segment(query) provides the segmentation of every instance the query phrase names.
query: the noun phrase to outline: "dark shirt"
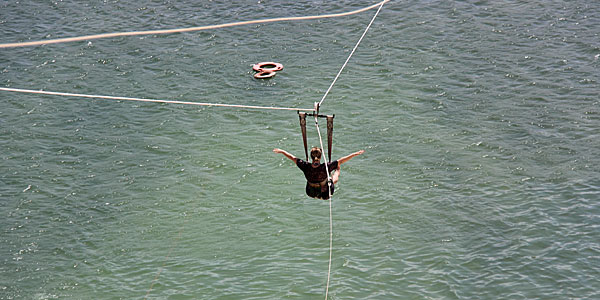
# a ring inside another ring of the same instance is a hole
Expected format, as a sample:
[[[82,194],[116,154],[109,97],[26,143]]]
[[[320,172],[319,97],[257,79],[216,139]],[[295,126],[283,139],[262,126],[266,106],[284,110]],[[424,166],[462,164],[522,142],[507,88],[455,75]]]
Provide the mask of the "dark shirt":
[[[324,162],[316,167],[313,167],[313,164],[297,158],[296,164],[303,172],[307,181],[310,183],[317,184],[321,183],[327,180],[327,174]],[[327,166],[330,173],[334,170],[338,168],[338,160],[332,162],[328,162]]]
[[[325,199],[329,199],[329,195],[334,193],[335,188],[332,182],[331,185],[331,191],[329,191],[327,181],[327,174],[325,164],[314,165],[310,163],[297,158],[296,160],[296,164],[303,172],[307,181],[305,190],[307,195],[314,198]],[[327,165],[329,173],[338,168],[338,160],[331,162],[330,161]]]

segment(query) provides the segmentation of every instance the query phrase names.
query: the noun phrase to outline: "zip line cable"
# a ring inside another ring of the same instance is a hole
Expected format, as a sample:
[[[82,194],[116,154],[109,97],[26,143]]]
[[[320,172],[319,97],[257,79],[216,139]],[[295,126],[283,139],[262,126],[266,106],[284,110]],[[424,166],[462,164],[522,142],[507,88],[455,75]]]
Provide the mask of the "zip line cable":
[[[138,98],[126,97],[112,96],[96,95],[56,92],[39,90],[32,90],[0,87],[0,91],[15,92],[36,94],[40,94],[71,97],[88,98],[131,101],[148,102],[158,103],[179,104],[188,105],[221,107],[254,109],[273,110],[303,111],[314,111],[314,108],[306,109],[308,108],[294,108],[284,107],[262,106],[228,104],[214,103],[206,103],[186,101],[165,100]]]
[[[319,103],[319,107],[322,104],[328,94],[369,28],[383,5],[392,0],[385,0],[376,4],[360,9],[343,13],[310,16],[298,17],[288,17],[256,20],[221,24],[196,27],[161,30],[122,32],[109,33],[76,37],[17,43],[10,43],[0,44],[0,48],[7,48],[33,46],[96,39],[125,36],[178,33],[221,28],[244,25],[285,21],[310,20],[315,19],[339,17],[351,15],[363,12],[378,7],[377,12],[335,78]],[[255,109],[284,110],[309,111],[315,111],[315,109],[255,106],[213,103],[205,103],[186,101],[163,100],[113,96],[80,94],[74,93],[58,92],[0,87],[0,91],[17,92],[25,93],[88,98],[134,101],[162,103],[191,105]]]
[[[373,17],[360,38],[356,44],[348,57],[337,74],[329,87],[323,96],[321,100],[318,105],[320,106],[323,102],[336,82],[342,72],[346,66],[352,56],[364,37],[371,26],[375,19],[378,15],[381,9],[386,2],[391,1],[389,0],[378,3],[379,7],[377,11]]]
[[[339,17],[351,15],[367,11],[392,0],[385,0],[376,4],[356,10],[348,12],[331,14],[296,17],[285,17],[265,19],[246,21],[228,23],[222,24],[183,28],[156,30],[141,31],[119,32],[99,34],[90,35],[66,38],[62,38],[45,40],[26,42],[20,42],[0,44],[0,48],[8,48],[34,46],[81,41],[106,38],[129,36],[150,35],[156,35],[178,33],[198,31],[205,30],[223,28],[244,25],[267,23],[285,21],[291,21],[308,20]]]

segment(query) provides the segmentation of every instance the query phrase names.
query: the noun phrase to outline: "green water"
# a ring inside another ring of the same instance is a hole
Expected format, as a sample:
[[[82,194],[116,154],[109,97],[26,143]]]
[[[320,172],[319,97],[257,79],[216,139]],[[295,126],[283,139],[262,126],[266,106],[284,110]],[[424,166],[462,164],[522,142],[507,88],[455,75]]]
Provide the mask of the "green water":
[[[598,98],[600,9],[591,1],[404,1],[387,3],[323,105],[322,112],[336,114],[333,154],[336,158],[363,148],[367,152],[345,164],[333,199],[334,247],[329,299],[600,299],[600,102]],[[329,249],[329,203],[305,197],[303,174],[286,158],[270,151],[277,146],[300,156],[303,151],[296,113],[97,100],[0,92],[0,299],[324,299]],[[0,50],[0,85],[5,87],[132,97],[269,106],[308,107],[319,101],[375,12],[371,11],[345,18],[246,26],[183,34],[123,38]],[[93,2],[5,1],[0,4],[0,43],[110,32],[187,27],[283,16],[298,16],[350,11],[375,2],[345,1],[308,1],[97,1]],[[253,80],[252,63],[275,60],[286,67],[270,80]],[[314,124],[309,123],[309,145],[318,145]]]

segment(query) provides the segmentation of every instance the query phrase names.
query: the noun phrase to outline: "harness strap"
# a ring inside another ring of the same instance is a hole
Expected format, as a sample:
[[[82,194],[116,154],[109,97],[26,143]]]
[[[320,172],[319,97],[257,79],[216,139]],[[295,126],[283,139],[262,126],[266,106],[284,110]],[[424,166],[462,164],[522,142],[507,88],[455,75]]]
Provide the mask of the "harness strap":
[[[307,181],[308,184],[313,187],[322,187],[328,184],[328,180],[326,179],[321,182],[317,183],[312,183],[314,182]]]
[[[306,161],[308,161],[308,153],[307,144],[306,125],[306,113],[304,112],[298,112],[299,115],[300,125],[302,133],[303,140],[306,158]]]
[[[307,162],[309,160],[308,151],[307,141],[306,126],[306,112],[298,112],[304,147],[306,159]],[[336,115],[327,115],[327,125],[328,147],[328,160],[331,161],[332,148],[333,134],[333,120]],[[323,116],[318,115],[318,102],[315,102],[315,109],[317,112],[315,115],[315,118]]]
[[[334,119],[335,115],[328,115],[327,118],[327,125],[328,145],[328,156],[330,162],[331,160],[332,147],[333,131],[333,117]]]

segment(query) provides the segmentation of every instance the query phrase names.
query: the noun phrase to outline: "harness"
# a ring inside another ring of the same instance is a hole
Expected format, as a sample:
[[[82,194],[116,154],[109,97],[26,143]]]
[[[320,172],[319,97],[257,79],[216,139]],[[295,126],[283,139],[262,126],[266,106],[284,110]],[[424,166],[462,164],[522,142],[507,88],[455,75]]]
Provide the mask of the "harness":
[[[323,187],[323,186],[327,185],[327,179],[323,180],[323,181],[318,183],[314,183],[307,181],[308,185],[312,187],[319,188]]]
[[[328,161],[331,161],[332,146],[333,132],[333,120],[336,115],[321,115],[317,113],[313,113],[307,114],[306,112],[302,112],[298,111],[299,118],[302,135],[304,148],[307,162],[309,158],[308,153],[307,141],[306,126],[306,116],[315,116],[327,119],[327,129],[328,157]]]

